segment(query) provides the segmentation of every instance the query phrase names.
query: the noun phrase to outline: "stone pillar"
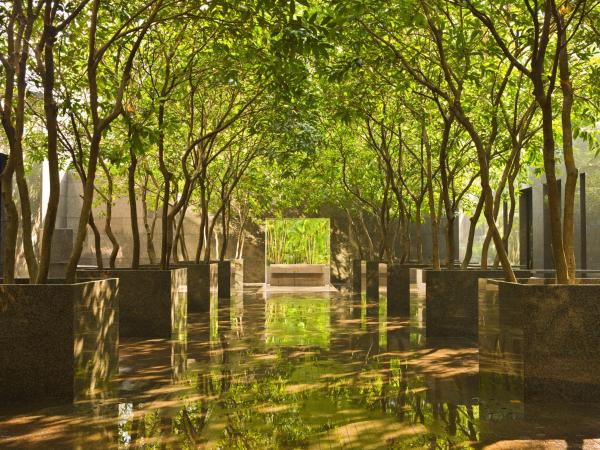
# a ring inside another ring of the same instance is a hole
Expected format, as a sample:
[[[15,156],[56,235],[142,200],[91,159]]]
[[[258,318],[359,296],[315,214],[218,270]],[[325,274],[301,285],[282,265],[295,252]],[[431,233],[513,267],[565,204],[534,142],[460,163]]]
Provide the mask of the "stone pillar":
[[[408,316],[410,313],[410,266],[401,264],[389,264],[387,272],[387,310],[389,315],[397,315]]]
[[[231,298],[231,282],[232,274],[231,265],[231,261],[226,260],[218,262],[218,298]]]
[[[366,269],[366,289],[367,297],[373,299],[379,299],[379,261],[367,261]]]
[[[352,292],[356,294],[360,294],[362,290],[362,260],[358,259],[353,259],[352,264]]]

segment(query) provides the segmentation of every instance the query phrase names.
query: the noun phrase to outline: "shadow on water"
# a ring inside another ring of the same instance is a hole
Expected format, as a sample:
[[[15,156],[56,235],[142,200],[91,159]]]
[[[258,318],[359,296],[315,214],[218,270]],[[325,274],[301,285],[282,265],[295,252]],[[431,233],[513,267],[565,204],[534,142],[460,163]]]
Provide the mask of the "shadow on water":
[[[359,449],[382,448],[591,448],[600,433],[600,415],[590,407],[540,407],[522,402],[518,365],[511,361],[511,349],[495,336],[493,326],[482,334],[482,353],[477,342],[458,339],[424,340],[424,298],[413,296],[410,317],[388,316],[385,297],[373,300],[364,296],[314,295],[295,294],[263,296],[251,292],[226,300],[212,299],[209,313],[189,314],[187,327],[179,328],[171,340],[121,340],[119,374],[105,394],[73,405],[0,411],[0,447],[69,449],[110,448],[355,448]],[[494,324],[493,311],[482,311],[489,323]]]

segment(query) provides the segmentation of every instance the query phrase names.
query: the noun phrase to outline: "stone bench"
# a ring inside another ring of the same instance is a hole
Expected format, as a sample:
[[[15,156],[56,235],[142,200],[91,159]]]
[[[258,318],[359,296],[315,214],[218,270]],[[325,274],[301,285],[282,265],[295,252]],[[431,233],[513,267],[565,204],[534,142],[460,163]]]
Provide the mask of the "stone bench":
[[[329,285],[329,267],[321,264],[271,264],[268,269],[268,281],[271,286],[297,286],[301,287],[324,286]]]

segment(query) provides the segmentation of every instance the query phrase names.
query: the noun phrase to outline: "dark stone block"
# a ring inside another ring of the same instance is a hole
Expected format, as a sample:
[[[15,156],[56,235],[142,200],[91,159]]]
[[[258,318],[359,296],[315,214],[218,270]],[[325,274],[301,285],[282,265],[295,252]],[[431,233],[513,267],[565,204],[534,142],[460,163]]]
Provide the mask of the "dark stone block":
[[[600,321],[600,279],[581,279],[577,285],[556,285],[545,279],[529,279],[516,284],[502,281],[489,281],[488,285],[496,284],[499,309],[499,325],[504,345],[511,349],[522,368],[525,401],[556,399],[572,402],[596,402],[600,400],[600,329],[597,325]]]
[[[119,282],[116,278],[72,284],[59,284],[56,280],[52,284],[38,285],[21,284],[9,285],[0,285],[0,402],[61,400],[71,401],[107,383],[118,371],[118,331],[119,315],[118,292]]]
[[[167,270],[149,269],[114,269],[78,271],[78,279],[101,278],[119,278],[119,336],[128,337],[159,338],[169,339],[187,325],[187,296],[185,289],[187,282],[187,269],[183,268]]]
[[[231,261],[227,260],[218,262],[218,298],[231,298],[231,284],[232,272]]]
[[[366,291],[367,297],[371,299],[375,299],[379,298],[379,261],[367,261],[366,266]]]
[[[359,259],[354,259],[352,262],[352,292],[357,294],[361,293],[362,289],[362,261]]]
[[[211,292],[217,291],[217,279],[218,267],[216,263],[205,263],[181,262],[173,265],[173,267],[188,269],[187,276],[187,299],[189,312],[209,312],[210,306]]]
[[[423,268],[427,265],[415,263],[406,263],[404,264],[392,264],[388,265],[387,283],[387,308],[388,314],[395,315],[401,315],[406,316],[410,314],[410,286],[413,281],[414,272],[410,269],[419,268]]]
[[[505,275],[502,270],[470,270],[454,269],[434,270],[425,270],[426,276],[426,337],[454,337],[477,338],[478,334],[478,278],[501,278]],[[516,271],[516,276],[523,278],[531,275],[528,271]]]

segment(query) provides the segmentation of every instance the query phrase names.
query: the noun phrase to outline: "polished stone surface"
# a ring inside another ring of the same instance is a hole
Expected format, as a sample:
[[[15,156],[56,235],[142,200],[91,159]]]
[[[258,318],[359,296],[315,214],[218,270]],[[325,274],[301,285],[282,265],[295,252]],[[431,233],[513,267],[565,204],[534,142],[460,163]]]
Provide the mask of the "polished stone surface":
[[[121,337],[170,338],[173,333],[177,333],[186,320],[187,312],[187,269],[183,268],[164,270],[149,268],[140,269],[111,269],[78,271],[78,279],[84,279],[106,277],[114,277],[119,278],[119,333]]]
[[[600,301],[600,280],[588,279],[580,280],[581,284],[569,286],[548,284],[550,280],[540,279],[530,279],[517,284],[498,281],[480,281],[480,301],[497,302],[499,327],[502,331],[500,342],[512,356],[520,374],[524,377],[524,398],[528,400],[554,398],[566,401],[600,401]]]
[[[408,315],[410,311],[410,296],[411,284],[417,284],[415,268],[423,268],[427,265],[416,263],[405,263],[401,264],[389,264],[387,268],[387,287],[386,294],[388,302],[388,312],[401,315]]]
[[[218,277],[218,267],[216,263],[206,263],[181,262],[173,264],[173,267],[182,268],[187,268],[187,292],[188,312],[208,312],[210,307],[211,294],[217,291]]]
[[[478,334],[478,278],[494,278],[501,279],[504,275],[502,270],[452,269],[435,270],[426,268],[426,292],[427,314],[426,318],[427,328],[427,336],[434,337],[460,337],[477,338]],[[516,271],[516,277],[529,277],[529,271]]]
[[[0,408],[0,446],[8,448],[49,449],[251,448],[434,449],[491,448],[597,448],[600,444],[600,408],[595,405],[546,405],[524,408],[517,377],[509,379],[497,374],[505,362],[500,358],[484,360],[481,378],[478,341],[450,338],[425,341],[424,334],[424,299],[413,295],[410,317],[401,318],[388,315],[385,299],[368,302],[365,297],[343,297],[335,295],[281,295],[264,297],[248,291],[242,298],[234,297],[226,308],[211,302],[211,314],[192,314],[187,331],[173,340],[122,340],[120,370],[113,389],[100,398],[70,406],[42,408]],[[495,320],[484,307],[480,312],[483,322],[499,324],[497,312]]]
[[[9,285],[0,285],[0,404],[7,402],[62,400],[71,401],[79,396],[100,389],[116,373],[118,362],[118,325],[119,307],[117,299],[118,280],[111,279],[85,283],[34,285],[25,284]]]
[[[377,261],[366,261],[366,291],[367,297],[371,299],[375,299],[379,298],[379,290],[380,284],[379,271],[380,263]]]

